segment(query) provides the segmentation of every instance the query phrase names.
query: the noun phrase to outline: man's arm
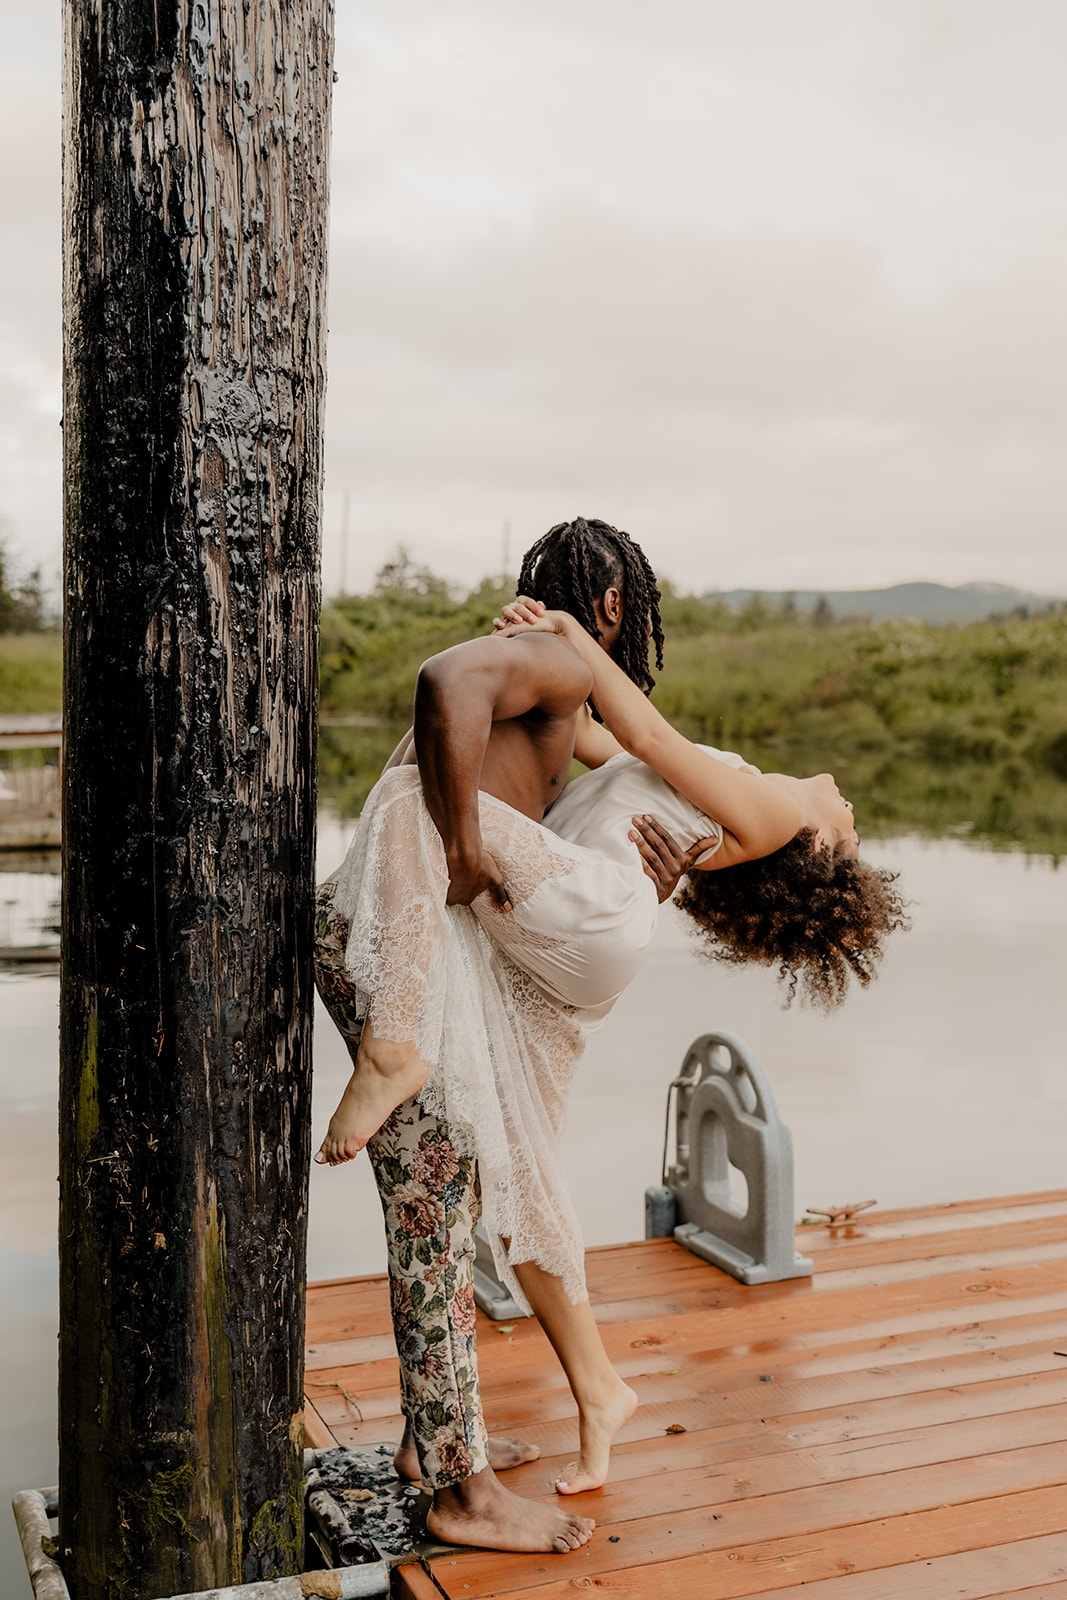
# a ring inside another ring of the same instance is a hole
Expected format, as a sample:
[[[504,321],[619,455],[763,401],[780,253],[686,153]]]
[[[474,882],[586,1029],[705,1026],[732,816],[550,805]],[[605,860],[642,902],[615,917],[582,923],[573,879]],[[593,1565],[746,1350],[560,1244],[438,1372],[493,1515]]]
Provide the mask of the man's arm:
[[[505,639],[494,637],[472,640],[429,659],[420,670],[415,693],[414,743],[427,807],[443,841],[450,874],[449,904],[468,904],[488,887],[502,905],[507,899],[498,868],[482,847],[477,794],[492,723],[518,718],[536,710],[547,717],[573,715],[589,693],[593,677],[575,650],[561,639],[546,635]]]

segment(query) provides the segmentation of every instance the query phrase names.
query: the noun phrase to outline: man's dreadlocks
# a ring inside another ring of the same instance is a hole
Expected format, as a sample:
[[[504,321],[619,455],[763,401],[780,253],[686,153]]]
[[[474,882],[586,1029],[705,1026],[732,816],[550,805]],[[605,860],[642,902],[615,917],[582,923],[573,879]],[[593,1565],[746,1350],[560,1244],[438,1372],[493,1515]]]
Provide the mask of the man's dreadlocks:
[[[664,637],[659,609],[660,591],[648,560],[628,534],[598,519],[579,518],[552,527],[525,555],[518,581],[518,592],[543,602],[549,608],[570,612],[595,639],[601,637],[593,602],[612,586],[619,588],[623,601],[622,625],[611,655],[618,665],[647,694],[655,683],[648,664],[649,635],[654,643],[657,669],[662,669]]]

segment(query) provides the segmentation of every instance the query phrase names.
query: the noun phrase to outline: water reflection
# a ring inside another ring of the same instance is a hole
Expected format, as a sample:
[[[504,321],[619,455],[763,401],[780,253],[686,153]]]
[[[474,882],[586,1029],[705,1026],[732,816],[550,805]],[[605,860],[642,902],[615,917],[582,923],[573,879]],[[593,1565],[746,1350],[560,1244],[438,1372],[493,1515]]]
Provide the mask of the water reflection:
[[[1053,863],[1067,853],[1067,785],[1051,777],[1013,788],[1003,768],[932,767],[855,753],[837,762],[781,747],[762,753],[763,764],[801,771],[833,767],[858,808],[872,861],[897,869],[913,903],[914,931],[892,943],[880,981],[833,1017],[779,1008],[772,976],[761,970],[726,971],[694,961],[680,915],[664,915],[648,965],[591,1044],[572,1096],[565,1155],[578,1214],[591,1245],[641,1236],[643,1187],[658,1178],[666,1087],[694,1036],[724,1026],[746,1037],[767,1068],[795,1145],[797,1214],[809,1203],[826,1208],[876,1195],[882,1208],[1059,1187],[1067,1138],[1067,1090],[1063,1070],[1063,974],[1067,967],[1067,896]],[[5,1418],[0,1481],[3,1492],[55,1480],[57,976],[24,966],[0,976],[0,1288],[5,1308],[0,1330],[0,1409]],[[383,1269],[380,1210],[367,1164],[357,1162],[339,1171],[312,1168],[308,1274],[322,1278]],[[327,726],[321,732],[320,872],[337,866],[366,793],[404,728]],[[58,858],[41,854],[9,860],[0,881],[5,938],[54,943]],[[350,1070],[344,1046],[325,1015],[316,1013],[313,1126],[320,1135]],[[10,1517],[0,1525],[0,1582],[10,1594],[30,1596]]]
[[[60,891],[59,857],[56,851],[6,852],[0,859],[0,966],[6,964],[17,953],[22,957],[47,958],[49,953],[58,953],[59,939]]]
[[[956,760],[948,750],[943,761],[898,753],[781,743],[747,747],[744,753],[763,768],[805,775],[824,770],[833,770],[844,793],[853,801],[863,838],[889,838],[904,834],[930,838],[960,837],[997,849],[1021,850],[1059,860],[1067,855],[1067,778],[1019,761]],[[320,795],[327,805],[345,819],[357,816],[386,759],[405,730],[404,723],[373,726],[324,725],[320,734]]]
[[[765,763],[801,772],[833,770],[843,792],[853,801],[862,836],[883,838],[906,834],[931,838],[962,837],[991,847],[1049,856],[1057,861],[1067,855],[1067,781],[1052,772],[1017,761],[933,761],[887,752],[821,752],[800,747],[765,752]]]

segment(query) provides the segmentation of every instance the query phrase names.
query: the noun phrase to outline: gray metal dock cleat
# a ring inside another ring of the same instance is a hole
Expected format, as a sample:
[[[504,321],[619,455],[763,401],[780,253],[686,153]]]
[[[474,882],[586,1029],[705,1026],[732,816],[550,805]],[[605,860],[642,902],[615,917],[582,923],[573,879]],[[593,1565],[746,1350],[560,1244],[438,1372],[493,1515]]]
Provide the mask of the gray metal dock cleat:
[[[756,1056],[739,1037],[718,1030],[696,1039],[687,1053],[681,1074],[672,1082],[670,1094],[676,1092],[674,1164],[667,1169],[665,1136],[663,1184],[646,1190],[646,1237],[668,1236],[746,1284],[753,1285],[812,1275],[813,1263],[796,1252],[793,1213],[793,1155],[790,1131],[780,1118],[766,1074]],[[731,1197],[730,1165],[744,1176],[748,1193],[744,1204]]]

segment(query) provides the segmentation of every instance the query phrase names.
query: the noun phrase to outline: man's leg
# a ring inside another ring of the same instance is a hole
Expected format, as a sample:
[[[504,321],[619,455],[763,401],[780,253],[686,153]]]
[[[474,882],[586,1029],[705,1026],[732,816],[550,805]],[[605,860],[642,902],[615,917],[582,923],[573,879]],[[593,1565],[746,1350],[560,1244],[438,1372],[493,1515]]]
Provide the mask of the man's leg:
[[[481,1409],[475,1354],[476,1316],[473,1295],[473,1232],[480,1210],[475,1159],[455,1151],[447,1125],[412,1099],[391,1114],[367,1147],[385,1216],[392,1316],[400,1364],[402,1407],[417,1453],[421,1475],[427,1486],[468,1477],[488,1466],[488,1442]]]
[[[475,1161],[454,1148],[447,1126],[414,1100],[396,1109],[367,1146],[382,1201],[388,1243],[392,1314],[400,1364],[403,1408],[414,1440],[422,1482],[434,1495],[426,1526],[440,1540],[506,1550],[567,1553],[588,1541],[594,1525],[589,1519],[515,1496],[501,1485],[489,1463],[489,1445],[481,1409],[476,1361],[476,1317],[473,1290],[474,1228],[481,1212]]]
[[[315,965],[319,992],[354,1061],[360,1045],[362,1024],[359,1014],[359,1001],[345,967],[344,952],[348,934],[347,924],[333,909],[330,884],[319,888],[317,899]],[[500,1437],[489,1440],[488,1462],[497,1472],[538,1458],[539,1452],[536,1446],[517,1438]],[[399,1475],[413,1481],[419,1479],[420,1471],[415,1435],[405,1398],[405,1433],[393,1460]],[[437,1124],[442,1136],[451,1145],[445,1124]],[[394,1304],[403,1291],[393,1282]],[[475,1218],[469,1223],[472,1232]]]

